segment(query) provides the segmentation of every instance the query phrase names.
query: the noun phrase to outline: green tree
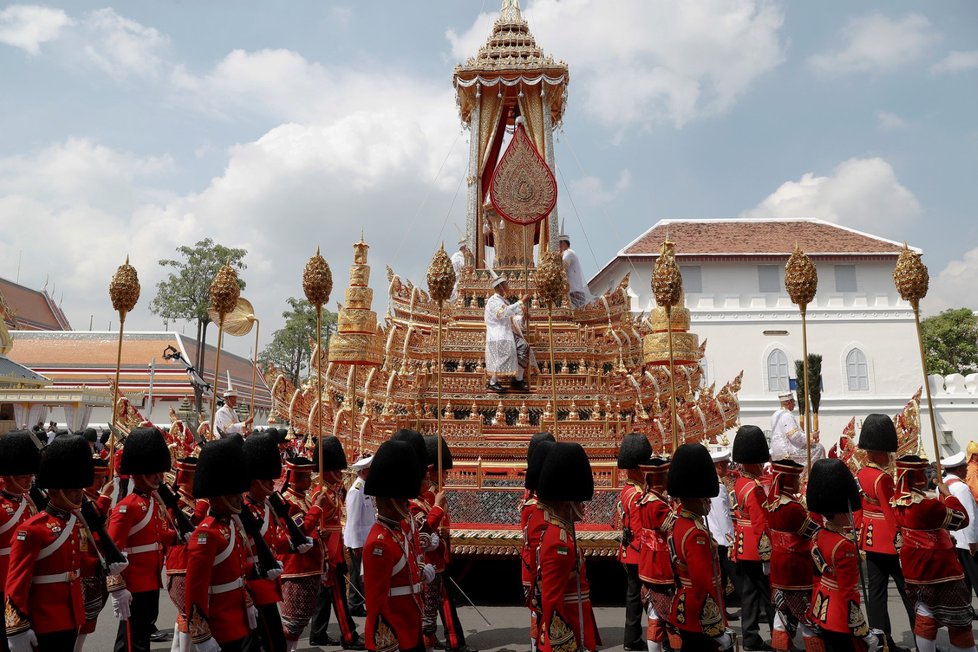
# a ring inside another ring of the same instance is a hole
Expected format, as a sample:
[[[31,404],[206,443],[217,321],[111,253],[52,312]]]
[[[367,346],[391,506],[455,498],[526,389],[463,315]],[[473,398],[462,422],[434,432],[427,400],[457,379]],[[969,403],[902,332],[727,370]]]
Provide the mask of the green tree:
[[[167,321],[185,320],[196,323],[197,358],[190,361],[202,376],[206,370],[206,346],[207,327],[211,322],[208,313],[210,285],[221,266],[227,261],[239,271],[247,268],[242,260],[247,253],[245,249],[231,248],[215,243],[208,237],[190,246],[186,245],[178,247],[179,259],[163,259],[158,261],[161,266],[172,269],[167,278],[157,284],[157,293],[150,305],[151,312]],[[201,411],[202,391],[195,387],[195,403],[197,412]],[[239,278],[240,284],[243,290],[246,282]]]
[[[316,337],[316,309],[304,299],[290,298],[286,300],[290,308],[282,313],[285,323],[284,327],[275,331],[271,343],[262,351],[258,361],[264,366],[274,365],[297,385],[300,379],[311,367],[312,350]],[[337,314],[325,309],[322,314],[322,331],[323,349],[328,350],[330,337],[336,330]]]
[[[928,369],[928,373],[945,375],[955,373],[968,374],[978,371],[978,318],[970,308],[948,309],[937,315],[922,320],[922,333]]]

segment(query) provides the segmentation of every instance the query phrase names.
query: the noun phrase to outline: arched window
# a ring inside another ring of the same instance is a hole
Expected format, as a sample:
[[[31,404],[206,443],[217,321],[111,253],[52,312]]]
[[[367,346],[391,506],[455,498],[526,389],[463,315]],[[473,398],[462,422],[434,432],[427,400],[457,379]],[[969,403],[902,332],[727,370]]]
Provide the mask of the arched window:
[[[846,358],[846,363],[848,386],[848,391],[869,391],[868,372],[868,366],[866,358],[862,351],[857,348],[853,348],[848,354]]]
[[[787,357],[783,351],[779,349],[775,349],[770,352],[767,359],[768,387],[769,391],[776,392],[784,392],[789,390],[789,374],[788,361]]]

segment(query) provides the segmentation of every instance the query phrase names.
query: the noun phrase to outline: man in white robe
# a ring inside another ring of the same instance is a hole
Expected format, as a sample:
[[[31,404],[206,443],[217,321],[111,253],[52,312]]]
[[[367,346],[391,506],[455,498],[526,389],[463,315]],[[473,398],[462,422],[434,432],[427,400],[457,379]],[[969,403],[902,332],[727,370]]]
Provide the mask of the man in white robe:
[[[214,422],[215,430],[214,437],[221,438],[234,434],[240,434],[244,436],[250,432],[253,417],[250,417],[244,421],[239,421],[235,409],[238,395],[235,389],[228,389],[223,393],[224,403],[217,411]]]
[[[779,395],[780,407],[772,414],[771,460],[779,460],[788,458],[805,465],[807,461],[807,444],[806,435],[795,416],[793,412],[795,405],[795,397],[790,391]]]
[[[455,302],[458,295],[459,281],[462,269],[465,267],[469,253],[466,240],[463,238],[458,241],[459,248],[450,258],[455,275],[455,283],[449,300],[450,304]]]
[[[570,246],[570,239],[568,235],[561,234],[558,240],[569,288],[569,295],[572,306],[576,309],[589,304],[593,299],[585,282],[580,261],[575,251]]]
[[[513,304],[509,304],[506,299],[508,285],[505,277],[499,276],[492,281],[493,293],[485,304],[484,319],[486,326],[486,368],[491,377],[486,387],[491,391],[499,393],[506,391],[499,382],[499,377],[515,377],[514,386],[520,388],[523,383],[523,370],[518,363],[516,341],[513,330],[513,318],[523,316],[523,306],[529,299],[529,295],[525,295]]]

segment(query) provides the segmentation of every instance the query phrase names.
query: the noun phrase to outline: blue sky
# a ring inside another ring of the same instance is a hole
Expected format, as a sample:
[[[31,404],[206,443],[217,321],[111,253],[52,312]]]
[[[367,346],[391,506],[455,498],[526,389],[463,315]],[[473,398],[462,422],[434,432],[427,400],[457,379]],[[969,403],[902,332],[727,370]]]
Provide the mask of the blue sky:
[[[289,296],[301,296],[301,268],[318,244],[333,269],[339,298],[361,228],[370,246],[377,311],[383,312],[385,264],[418,283],[441,237],[452,243],[463,220],[467,133],[459,126],[451,83],[452,66],[483,43],[499,8],[498,0],[410,2],[82,2],[6,6],[0,10],[0,134],[0,273],[23,283],[53,289],[76,328],[105,327],[113,317],[105,288],[115,268],[130,253],[143,281],[143,297],[127,325],[148,329],[162,326],[146,309],[162,271],[155,262],[178,246],[207,236],[249,250],[246,291],[270,335]],[[561,210],[589,275],[658,219],[754,216],[819,217],[922,247],[933,278],[925,310],[962,305],[978,309],[978,219],[978,6],[970,2],[788,2],[736,0],[523,0],[522,7],[540,46],[570,66],[569,104],[555,145]]]

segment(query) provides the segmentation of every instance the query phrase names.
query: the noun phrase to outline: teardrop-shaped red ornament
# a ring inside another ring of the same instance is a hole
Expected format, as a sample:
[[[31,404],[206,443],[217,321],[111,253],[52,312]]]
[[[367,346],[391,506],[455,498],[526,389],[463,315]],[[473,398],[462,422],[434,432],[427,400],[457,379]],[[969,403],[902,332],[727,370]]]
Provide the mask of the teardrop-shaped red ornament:
[[[548,216],[555,206],[557,197],[557,185],[549,166],[540,155],[527,133],[522,123],[518,123],[512,139],[495,169],[490,186],[490,201],[499,215],[510,222],[522,225],[534,224]]]

